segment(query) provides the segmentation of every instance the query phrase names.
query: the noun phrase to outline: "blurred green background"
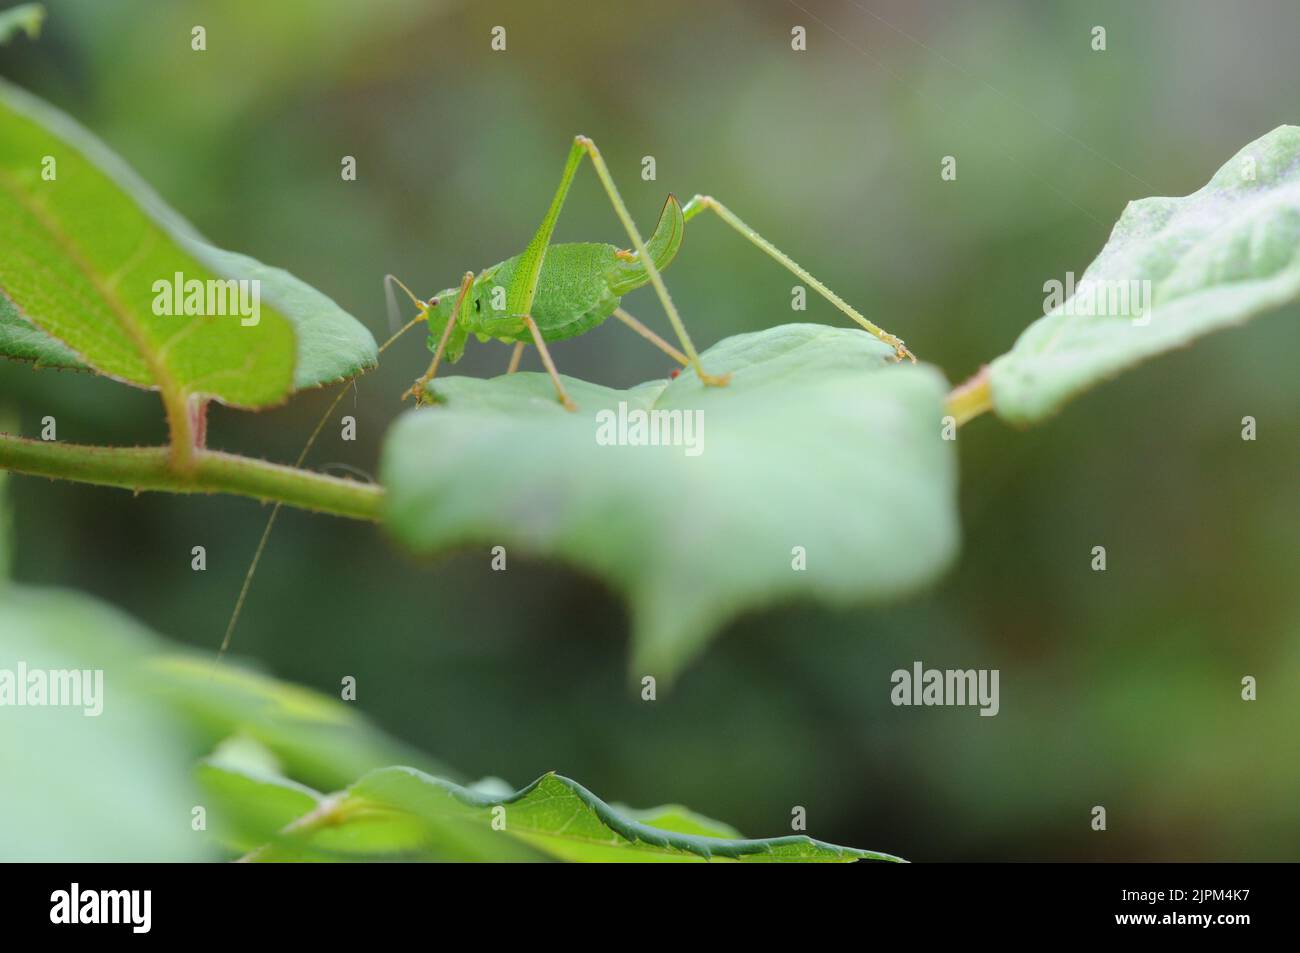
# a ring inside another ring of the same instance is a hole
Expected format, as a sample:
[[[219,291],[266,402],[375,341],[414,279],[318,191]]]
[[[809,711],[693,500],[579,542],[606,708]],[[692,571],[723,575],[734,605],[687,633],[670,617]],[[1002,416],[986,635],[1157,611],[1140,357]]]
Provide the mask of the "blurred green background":
[[[393,734],[473,776],[497,774],[519,785],[554,768],[613,801],[685,803],[759,837],[787,832],[792,806],[806,806],[811,835],[915,859],[1295,859],[1299,854],[1297,727],[1300,723],[1298,310],[1293,308],[1140,369],[1076,402],[1053,423],[1024,434],[985,418],[962,431],[964,556],[929,595],[886,609],[834,612],[803,605],[740,619],[666,695],[646,704],[626,679],[626,614],[610,592],[563,567],[514,559],[506,576],[491,572],[485,551],[420,565],[402,556],[371,526],[284,510],[235,636],[235,652],[281,677],[335,693],[342,675],[358,677],[358,705]],[[1300,8],[1290,0],[1233,5],[1199,0],[1073,4],[822,0],[739,2],[88,2],[52,1],[45,36],[0,48],[0,73],[64,108],[100,135],[213,241],[291,270],[387,336],[381,276],[392,271],[425,296],[521,249],[546,208],[574,133],[595,138],[642,227],[649,229],[667,193],[712,192],[955,382],[1004,350],[1041,311],[1043,282],[1087,266],[1129,199],[1194,191],[1241,146],[1281,123],[1295,122]],[[244,499],[154,497],[16,477],[17,579],[86,589],[183,642],[215,651],[268,510]],[[693,225],[667,279],[698,343],[795,319],[843,322],[830,306],[811,298],[806,315],[789,312],[791,277],[707,217]],[[0,365],[0,401],[17,406],[28,435],[51,413],[65,441],[155,443],[166,437],[157,397],[99,379]],[[373,470],[381,436],[429,355],[413,333],[344,402],[360,423],[356,444],[328,428],[311,460]],[[889,673],[919,659],[929,666],[1000,668],[1002,712],[891,707]],[[331,396],[321,392],[259,416],[214,409],[209,440],[215,446],[291,461]],[[613,322],[553,349],[563,372],[620,387],[665,374],[662,355]],[[596,178],[582,171],[556,239],[623,241]],[[459,373],[501,373],[509,350],[472,344]],[[652,291],[641,289],[627,307],[664,331]],[[190,571],[190,547],[207,546],[208,572]],[[1259,678],[1259,701],[1239,700],[1244,674]],[[190,28],[207,27],[208,52],[190,52]],[[1107,546],[1109,571],[1090,571],[1092,546]],[[490,29],[507,27],[508,52],[489,51]],[[1089,830],[1094,804],[1107,806],[1109,831]],[[808,52],[790,51],[793,25],[807,26]],[[1244,414],[1260,421],[1256,443],[1239,439]],[[340,180],[341,156],[357,157],[358,181]],[[957,181],[940,181],[942,156],[957,157]],[[1092,26],[1107,27],[1107,51],[1090,50]],[[643,155],[656,157],[658,181],[640,180]]]

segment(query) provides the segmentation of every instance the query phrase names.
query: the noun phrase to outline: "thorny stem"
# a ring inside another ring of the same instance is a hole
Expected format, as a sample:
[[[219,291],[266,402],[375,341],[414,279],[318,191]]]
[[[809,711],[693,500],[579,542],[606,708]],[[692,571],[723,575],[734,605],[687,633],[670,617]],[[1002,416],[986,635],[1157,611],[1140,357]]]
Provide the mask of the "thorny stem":
[[[986,365],[967,381],[953,389],[946,400],[946,409],[948,414],[954,417],[958,426],[963,425],[972,419],[992,409],[992,398],[988,366]]]
[[[129,489],[183,493],[229,493],[360,520],[378,521],[384,492],[381,487],[191,445],[185,470],[178,469],[173,458],[175,447],[121,447],[93,446],[41,441],[0,433],[0,468],[19,473]]]

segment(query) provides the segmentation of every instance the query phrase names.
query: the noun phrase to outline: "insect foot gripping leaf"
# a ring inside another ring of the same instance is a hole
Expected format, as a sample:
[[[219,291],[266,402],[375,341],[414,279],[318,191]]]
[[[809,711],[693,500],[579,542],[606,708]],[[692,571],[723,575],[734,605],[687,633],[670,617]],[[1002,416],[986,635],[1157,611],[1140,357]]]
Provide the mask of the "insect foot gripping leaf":
[[[375,364],[378,351],[370,332],[328,298],[287,273],[209,245],[100,141],[52,106],[0,80],[0,336],[0,355],[52,366],[87,368],[140,387],[163,389],[165,396],[195,395],[250,409],[280,402],[294,389],[319,385],[351,376]]]
[[[607,580],[629,598],[634,620],[632,674],[667,679],[701,649],[714,629],[745,609],[801,596],[844,605],[884,600],[923,586],[943,571],[958,546],[953,443],[941,438],[945,380],[933,367],[897,365],[893,350],[864,332],[798,323],[726,339],[706,352],[705,366],[734,374],[729,388],[705,388],[693,372],[621,391],[565,379],[581,411],[571,414],[556,404],[549,379],[539,374],[515,374],[488,381],[452,377],[435,382],[438,407],[408,412],[390,430],[381,461],[388,531],[417,553],[430,553],[468,543],[499,543],[567,561]]]
[[[1281,126],[1242,149],[1201,190],[1182,198],[1153,197],[1129,203],[1100,254],[1068,295],[1023,333],[1010,352],[994,361],[990,369],[993,407],[1000,416],[1014,423],[1031,424],[1051,415],[1074,396],[1118,372],[1209,333],[1300,299],[1300,126]]]

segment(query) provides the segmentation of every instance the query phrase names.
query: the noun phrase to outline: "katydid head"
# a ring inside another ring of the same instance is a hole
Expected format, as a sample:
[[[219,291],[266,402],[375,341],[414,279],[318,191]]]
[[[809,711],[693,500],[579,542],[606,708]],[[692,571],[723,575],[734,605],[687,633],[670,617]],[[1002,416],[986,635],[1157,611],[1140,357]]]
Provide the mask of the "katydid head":
[[[431,352],[436,351],[455,309],[460,288],[449,288],[440,292],[426,302],[426,312],[429,330],[427,345]],[[462,356],[467,338],[463,323],[465,308],[472,307],[471,300],[475,289],[471,287],[462,306],[461,328],[453,328],[448,338],[444,358],[453,364]]]

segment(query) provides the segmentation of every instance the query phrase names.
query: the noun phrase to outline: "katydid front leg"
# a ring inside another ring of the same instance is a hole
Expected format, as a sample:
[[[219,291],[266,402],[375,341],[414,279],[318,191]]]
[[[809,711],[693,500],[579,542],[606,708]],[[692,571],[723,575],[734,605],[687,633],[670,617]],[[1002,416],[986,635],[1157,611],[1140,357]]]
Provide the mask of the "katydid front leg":
[[[435,376],[451,333],[460,319],[463,303],[474,280],[474,272],[466,272],[464,276],[450,317],[446,324],[430,365],[424,375],[415,382],[409,390],[402,395],[403,400],[410,396],[414,396],[418,405],[425,401],[426,386]]]
[[[839,310],[884,343],[895,349],[896,360],[907,358],[916,364],[916,358],[906,347],[901,339],[872,323],[815,277],[714,198],[696,194],[683,208],[683,218],[687,222],[704,210],[713,211],[725,222],[749,241],[813,288]]]

